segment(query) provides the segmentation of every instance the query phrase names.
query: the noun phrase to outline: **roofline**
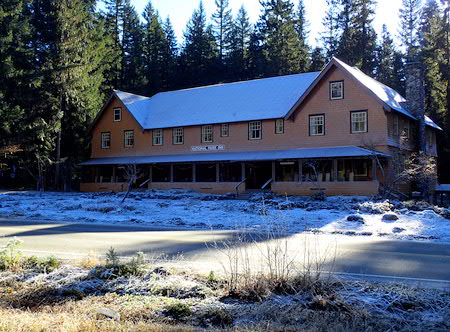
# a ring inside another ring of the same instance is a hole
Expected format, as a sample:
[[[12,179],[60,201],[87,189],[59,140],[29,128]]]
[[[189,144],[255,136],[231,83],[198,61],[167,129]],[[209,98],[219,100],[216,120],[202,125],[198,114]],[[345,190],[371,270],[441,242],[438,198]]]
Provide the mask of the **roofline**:
[[[117,90],[113,90],[108,99],[104,104],[101,109],[97,114],[93,121],[89,127],[87,132],[89,136],[106,109],[115,97],[119,100],[122,105],[128,112],[143,131],[145,130],[140,123],[134,116],[133,114],[123,102],[116,92]]]

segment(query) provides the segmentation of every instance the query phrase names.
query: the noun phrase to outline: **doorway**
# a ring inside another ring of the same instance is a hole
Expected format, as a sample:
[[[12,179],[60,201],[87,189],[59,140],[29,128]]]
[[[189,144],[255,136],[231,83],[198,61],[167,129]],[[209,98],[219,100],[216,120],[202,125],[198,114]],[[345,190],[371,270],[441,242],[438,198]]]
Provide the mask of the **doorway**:
[[[272,178],[272,162],[255,162],[251,163],[246,163],[246,189],[260,189],[266,182]],[[271,189],[271,183],[264,189]]]

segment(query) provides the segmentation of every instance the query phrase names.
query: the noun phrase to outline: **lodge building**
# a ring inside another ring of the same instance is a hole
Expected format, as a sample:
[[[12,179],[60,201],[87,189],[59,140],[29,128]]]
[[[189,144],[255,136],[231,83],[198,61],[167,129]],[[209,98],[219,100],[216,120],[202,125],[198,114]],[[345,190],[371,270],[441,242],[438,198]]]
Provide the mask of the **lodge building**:
[[[219,193],[240,192],[265,189],[281,194],[307,195],[320,191],[330,195],[374,195],[394,178],[407,154],[417,149],[418,116],[399,93],[364,74],[359,70],[335,58],[320,72],[291,75],[160,93],[150,98],[116,90],[98,114],[89,132],[91,138],[91,158],[83,163],[82,191],[121,191],[127,189],[125,168],[129,165],[137,165],[139,177],[136,185],[151,189],[191,189],[204,192]],[[425,116],[428,155],[436,156],[436,131],[441,129],[430,119]],[[408,184],[400,184],[398,189],[408,191]]]

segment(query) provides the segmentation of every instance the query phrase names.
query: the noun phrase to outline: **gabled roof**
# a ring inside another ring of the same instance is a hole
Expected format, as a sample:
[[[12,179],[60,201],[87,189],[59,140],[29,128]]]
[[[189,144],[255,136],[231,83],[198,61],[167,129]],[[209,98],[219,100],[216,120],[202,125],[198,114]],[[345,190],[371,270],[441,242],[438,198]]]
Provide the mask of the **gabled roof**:
[[[226,84],[215,85],[197,88],[160,93],[150,98],[134,95],[120,91],[114,91],[144,129],[152,129],[172,127],[234,122],[269,119],[283,118],[288,110],[292,107],[317,76],[319,72],[308,73],[253,80]]]
[[[319,75],[294,106],[289,112],[286,117],[290,117],[306,98],[313,89],[333,66],[335,66],[342,70],[352,77],[365,88],[386,107],[390,110],[396,111],[414,120],[418,120],[407,109],[406,99],[395,90],[377,81],[364,73],[360,69],[348,65],[337,58],[333,57],[333,58],[322,71]],[[443,130],[438,126],[427,116],[425,116],[425,124],[436,129]]]
[[[145,97],[116,90],[113,95],[117,96],[134,118],[144,130],[175,127],[236,122],[282,118],[289,118],[298,108],[314,88],[332,67],[336,66],[352,77],[365,88],[389,110],[398,112],[412,119],[416,119],[407,109],[406,100],[396,91],[368,76],[358,69],[350,66],[334,57],[321,72],[298,74],[246,81],[159,93],[152,97]],[[441,130],[430,118],[426,117],[426,125]],[[94,125],[105,108],[106,104],[94,121]]]
[[[335,147],[301,148],[286,150],[255,151],[241,152],[221,152],[192,154],[172,155],[141,156],[123,157],[99,158],[89,160],[80,164],[84,166],[91,165],[113,165],[136,164],[163,163],[184,162],[208,162],[231,161],[256,161],[275,160],[298,159],[332,158],[347,157],[373,157],[375,156],[387,158],[391,156],[378,152],[355,146],[337,146]]]

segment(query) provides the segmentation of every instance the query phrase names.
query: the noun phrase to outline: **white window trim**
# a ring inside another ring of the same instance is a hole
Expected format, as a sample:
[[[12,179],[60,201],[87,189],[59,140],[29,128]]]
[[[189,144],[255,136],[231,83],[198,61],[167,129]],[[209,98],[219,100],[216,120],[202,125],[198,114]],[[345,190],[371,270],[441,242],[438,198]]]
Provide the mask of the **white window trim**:
[[[114,118],[113,117],[114,122],[120,122],[122,118],[122,109],[120,108],[114,108],[114,109],[113,113],[114,112],[113,116]],[[116,119],[116,111],[119,111],[119,119]]]
[[[344,99],[344,82],[342,81],[338,81],[334,82],[330,82],[329,89],[330,87],[330,99],[333,100],[339,100]],[[341,96],[333,97],[333,89],[335,85],[340,85],[340,95]]]
[[[213,141],[213,125],[205,125],[201,127],[201,142],[204,143],[212,143]],[[210,139],[208,139],[208,136],[210,136]]]
[[[354,111],[352,112],[351,113],[351,133],[367,133],[368,131],[368,112],[366,111]],[[354,130],[354,123],[363,123],[364,125],[364,129],[362,130]],[[354,120],[354,116],[357,116],[361,114],[364,114],[364,121],[358,121]]]
[[[101,148],[104,149],[109,149],[111,146],[111,133],[109,132],[102,132],[101,135]],[[107,140],[109,144],[106,147],[106,142]],[[109,138],[107,139],[106,140],[106,135]]]
[[[310,115],[309,118],[309,135],[312,136],[324,136],[325,134],[325,115],[321,114],[319,115]],[[321,133],[315,132],[317,133],[313,133],[312,127],[317,127],[321,126],[322,126],[322,131]],[[318,120],[316,119],[322,119],[322,123],[313,123],[314,120]]]
[[[284,119],[276,119],[275,124],[275,133],[278,134],[284,134],[285,127],[284,126]]]
[[[135,140],[134,137],[134,131],[132,130],[125,130],[124,133],[124,147],[126,148],[130,148],[134,147]],[[128,144],[128,140],[131,138],[126,135],[131,134],[131,137],[133,141],[133,144]]]
[[[262,122],[260,121],[253,121],[248,123],[248,136],[249,140],[261,140],[262,138]],[[252,133],[254,132],[259,132],[259,133],[258,137],[252,137]],[[256,127],[256,128],[253,127],[257,126]]]
[[[230,132],[230,128],[229,124],[221,124],[221,137],[229,137]],[[226,128],[226,134],[224,134],[224,128]]]
[[[155,146],[162,146],[163,144],[163,129],[154,129],[152,132],[152,145]],[[157,143],[156,139],[160,139],[160,141],[161,142]],[[157,135],[155,134],[158,133]]]
[[[177,128],[173,128],[172,136],[173,144],[176,145],[180,145],[184,144],[184,129],[183,127],[179,127]],[[179,137],[177,136],[181,137],[181,141],[179,142],[176,141],[176,137]],[[182,134],[178,135],[176,134],[178,130]]]

